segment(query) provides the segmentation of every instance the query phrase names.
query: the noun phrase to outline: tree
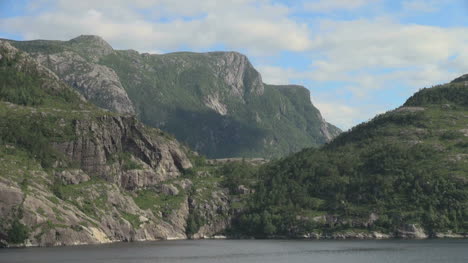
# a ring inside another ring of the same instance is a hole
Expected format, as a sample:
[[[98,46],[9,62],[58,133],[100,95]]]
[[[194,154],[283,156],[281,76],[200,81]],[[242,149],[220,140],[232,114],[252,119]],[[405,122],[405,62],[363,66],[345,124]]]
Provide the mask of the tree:
[[[7,241],[11,243],[16,244],[24,243],[24,241],[28,238],[29,234],[29,228],[23,224],[17,219],[15,219],[12,224],[10,229],[7,232],[7,237],[8,235]]]

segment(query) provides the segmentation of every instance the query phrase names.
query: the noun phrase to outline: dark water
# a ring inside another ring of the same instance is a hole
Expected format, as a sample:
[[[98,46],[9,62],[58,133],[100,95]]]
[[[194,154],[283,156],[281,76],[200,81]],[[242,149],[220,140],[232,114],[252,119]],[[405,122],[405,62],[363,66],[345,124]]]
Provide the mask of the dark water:
[[[198,262],[209,263],[220,262],[224,263],[239,262],[247,263],[256,262],[266,262],[270,263],[281,262],[293,263],[300,262],[321,262],[325,263],[346,262],[351,263],[402,262],[435,262],[468,263],[468,240],[435,240],[413,241],[406,240],[378,241],[304,241],[262,240],[202,240],[200,241],[168,241],[133,243],[121,243],[108,245],[46,248],[0,249],[0,262],[23,262],[46,263],[81,262],[85,263],[98,262],[115,262],[150,263],[166,262],[173,263]]]

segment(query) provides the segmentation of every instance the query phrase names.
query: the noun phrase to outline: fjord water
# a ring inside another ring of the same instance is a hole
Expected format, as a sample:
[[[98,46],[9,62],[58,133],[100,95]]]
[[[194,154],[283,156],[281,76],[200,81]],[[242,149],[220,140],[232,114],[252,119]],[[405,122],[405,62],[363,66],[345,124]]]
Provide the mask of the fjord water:
[[[270,262],[268,263],[283,262],[293,263],[300,262],[320,262],[325,263],[346,262],[351,263],[384,262],[440,262],[463,263],[468,262],[468,240],[395,240],[373,241],[319,241],[297,240],[208,240],[186,241],[169,241],[130,243],[120,243],[107,245],[43,248],[0,249],[0,262],[15,262],[54,263],[58,262],[115,263],[123,262],[142,263],[157,263],[161,262],[174,263],[197,262],[210,263],[232,263],[236,262],[251,263]]]

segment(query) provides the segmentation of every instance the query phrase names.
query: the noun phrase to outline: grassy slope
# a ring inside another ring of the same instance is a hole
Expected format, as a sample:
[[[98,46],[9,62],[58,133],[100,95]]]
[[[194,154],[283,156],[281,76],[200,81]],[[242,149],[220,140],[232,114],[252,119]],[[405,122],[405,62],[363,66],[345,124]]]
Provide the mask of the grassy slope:
[[[468,140],[467,136],[468,122],[468,88],[461,83],[453,83],[442,86],[422,90],[409,99],[402,108],[375,117],[372,121],[359,125],[336,138],[333,142],[318,150],[308,149],[267,166],[260,173],[261,182],[257,187],[257,191],[250,201],[249,210],[242,216],[237,231],[259,236],[271,234],[296,235],[312,231],[325,232],[335,232],[359,227],[361,231],[376,230],[392,233],[404,224],[413,223],[420,224],[431,233],[450,231],[462,233],[468,231]],[[313,218],[324,214],[334,215],[341,219],[335,224],[329,224]],[[377,214],[379,219],[370,226],[364,226],[371,213]]]

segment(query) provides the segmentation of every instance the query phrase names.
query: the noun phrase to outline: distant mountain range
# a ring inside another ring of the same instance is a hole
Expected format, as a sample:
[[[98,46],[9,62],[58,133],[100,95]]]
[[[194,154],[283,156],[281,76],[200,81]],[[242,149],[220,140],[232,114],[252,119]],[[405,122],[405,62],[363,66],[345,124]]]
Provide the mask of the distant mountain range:
[[[253,67],[246,56],[235,52],[220,52],[198,53],[182,52],[159,55],[145,53],[141,54],[132,50],[115,50],[100,37],[87,35],[75,38],[69,41],[51,41],[47,40],[25,41],[8,41],[15,47],[30,54],[39,63],[54,72],[62,80],[78,91],[88,100],[105,109],[124,114],[134,114],[145,124],[156,127],[175,135],[178,140],[185,143],[195,150],[211,158],[238,157],[259,157],[270,158],[281,157],[308,147],[317,147],[331,140],[341,132],[338,128],[326,122],[311,102],[309,92],[306,88],[294,85],[270,85],[263,83],[261,76]]]

